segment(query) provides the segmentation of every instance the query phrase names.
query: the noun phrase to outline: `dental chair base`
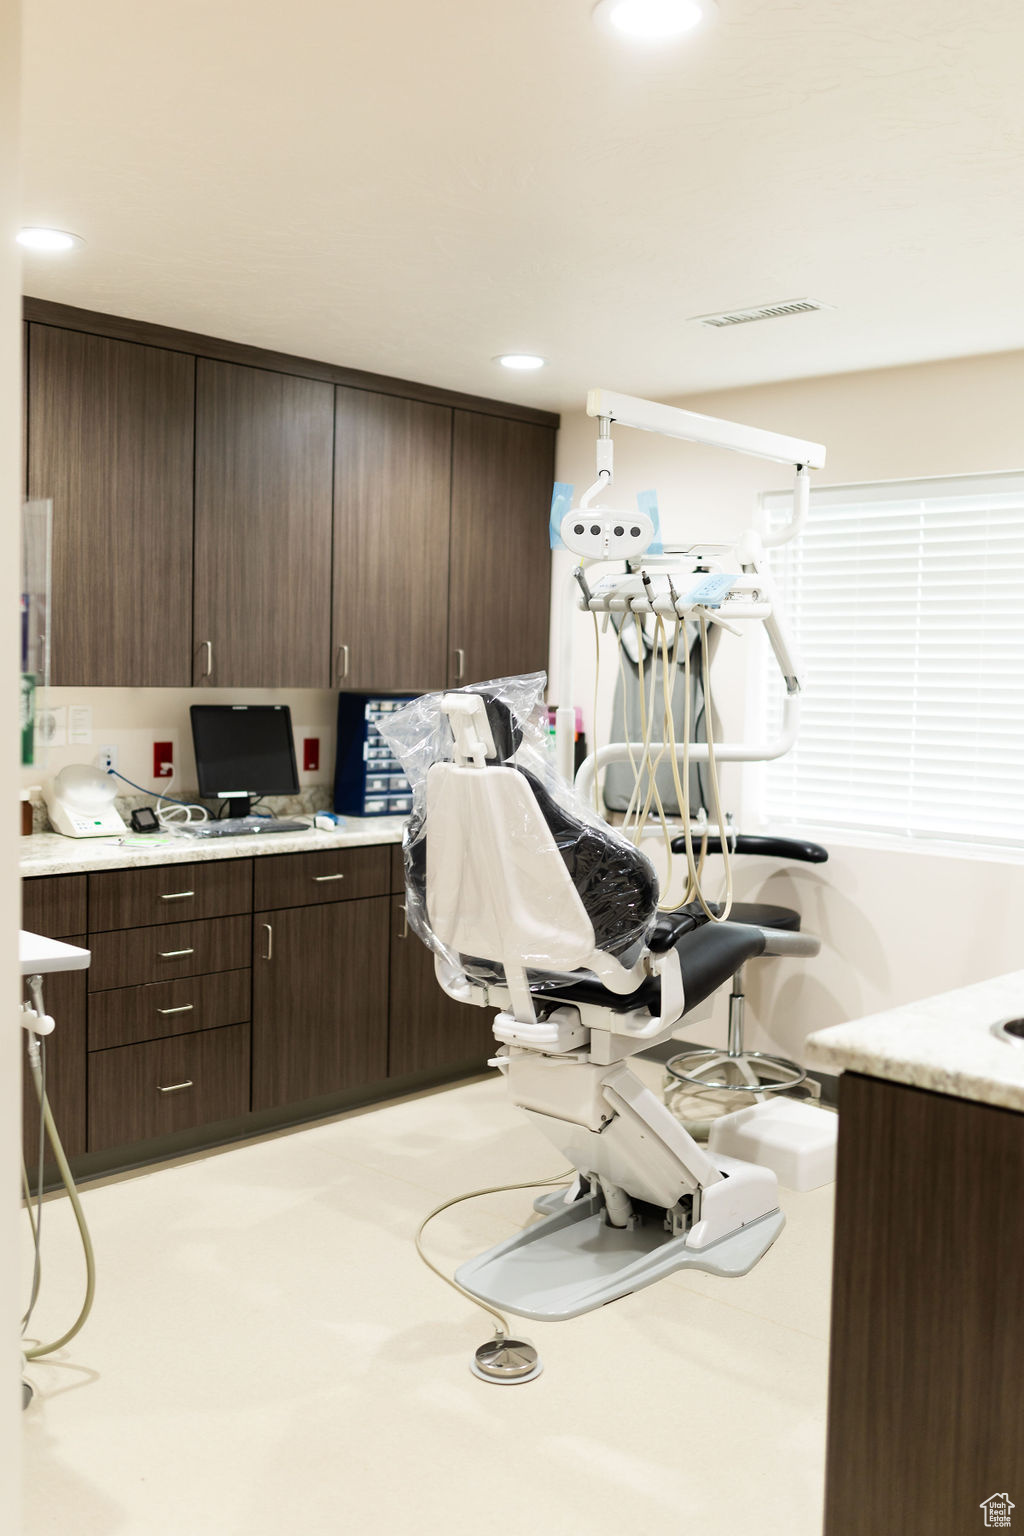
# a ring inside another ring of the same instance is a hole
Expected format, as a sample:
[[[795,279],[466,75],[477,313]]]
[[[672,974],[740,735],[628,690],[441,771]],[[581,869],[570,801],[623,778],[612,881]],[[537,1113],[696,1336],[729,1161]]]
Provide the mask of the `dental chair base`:
[[[535,1206],[546,1218],[460,1267],[457,1282],[490,1304],[532,1320],[566,1320],[644,1287],[680,1268],[691,1267],[727,1277],[747,1273],[769,1248],[784,1226],[774,1172],[727,1156],[709,1156],[622,1062],[595,1062],[586,1050],[556,1055],[509,1046],[498,1061],[507,1078],[512,1099],[538,1129],[581,1172],[569,1192],[543,1196]],[[512,1021],[499,1015],[495,1031],[500,1039]]]
[[[462,1265],[455,1275],[460,1284],[483,1300],[525,1318],[543,1321],[567,1320],[643,1288],[680,1269],[692,1268],[726,1278],[746,1274],[772,1245],[786,1223],[783,1213],[775,1209],[700,1252],[689,1247],[686,1236],[673,1236],[654,1215],[632,1230],[612,1227],[606,1223],[602,1197],[590,1193],[566,1208],[558,1191],[535,1202],[537,1211],[554,1211],[542,1221]],[[724,1170],[729,1159],[717,1159]]]

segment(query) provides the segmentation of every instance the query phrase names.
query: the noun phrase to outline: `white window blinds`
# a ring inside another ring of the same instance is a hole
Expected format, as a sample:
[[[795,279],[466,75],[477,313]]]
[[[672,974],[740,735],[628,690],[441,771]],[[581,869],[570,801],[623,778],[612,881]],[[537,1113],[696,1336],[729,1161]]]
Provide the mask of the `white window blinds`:
[[[764,770],[762,811],[770,823],[1024,846],[1024,480],[1019,474],[830,489],[814,493],[804,534],[771,554],[771,568],[801,650],[805,688],[799,740],[791,753]],[[792,498],[773,494],[762,498],[771,526],[786,520]],[[771,662],[770,722],[777,725],[781,699],[777,669]]]

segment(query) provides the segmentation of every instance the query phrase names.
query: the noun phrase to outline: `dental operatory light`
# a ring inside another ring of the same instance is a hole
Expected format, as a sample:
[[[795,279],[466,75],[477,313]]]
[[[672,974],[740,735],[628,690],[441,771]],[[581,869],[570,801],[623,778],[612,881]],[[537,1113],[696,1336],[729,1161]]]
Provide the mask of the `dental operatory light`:
[[[714,0],[599,0],[592,13],[599,25],[618,35],[645,41],[670,40],[691,31],[715,9]]]
[[[81,237],[67,231],[43,227],[25,227],[16,236],[17,243],[30,250],[42,253],[62,253],[85,244]]]
[[[546,363],[546,359],[538,355],[513,353],[499,355],[494,360],[507,369],[518,371],[532,371],[542,368]]]

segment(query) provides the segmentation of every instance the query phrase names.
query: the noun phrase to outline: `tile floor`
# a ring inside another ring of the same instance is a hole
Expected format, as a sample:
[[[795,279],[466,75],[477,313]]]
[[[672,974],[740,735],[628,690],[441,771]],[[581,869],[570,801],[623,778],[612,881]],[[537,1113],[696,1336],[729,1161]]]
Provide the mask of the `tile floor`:
[[[832,1190],[782,1195],[788,1226],[760,1266],[739,1281],[684,1273],[571,1322],[522,1327],[541,1350],[545,1373],[531,1385],[501,1388],[480,1383],[467,1370],[472,1350],[489,1336],[488,1321],[420,1265],[411,1242],[418,1220],[441,1199],[469,1188],[557,1172],[558,1156],[506,1101],[496,1078],[441,1091],[88,1188],[83,1196],[99,1262],[96,1307],[83,1333],[54,1362],[30,1367],[37,1397],[26,1414],[26,1536],[392,1536],[435,1531],[450,1536],[674,1536],[678,1533],[818,1536],[821,1530]],[[486,1198],[440,1216],[427,1235],[431,1253],[451,1266],[517,1228],[530,1214],[532,1195],[524,1190]],[[32,1331],[51,1338],[77,1310],[82,1269],[67,1201],[46,1206],[44,1292]]]

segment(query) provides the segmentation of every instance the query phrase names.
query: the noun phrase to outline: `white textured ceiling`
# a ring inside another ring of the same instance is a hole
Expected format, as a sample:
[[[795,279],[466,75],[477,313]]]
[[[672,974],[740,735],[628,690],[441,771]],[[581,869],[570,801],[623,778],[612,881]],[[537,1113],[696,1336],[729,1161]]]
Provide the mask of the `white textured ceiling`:
[[[25,222],[65,226],[85,236],[87,247],[64,259],[25,256],[25,289],[32,294],[441,385],[560,409],[578,406],[590,384],[662,397],[731,385],[1024,347],[1024,5],[1008,0],[721,0],[716,24],[673,48],[637,50],[596,29],[585,0],[25,0]],[[719,332],[687,324],[688,316],[807,295],[836,309]],[[500,350],[539,350],[552,364],[535,377],[509,376],[489,361]]]

